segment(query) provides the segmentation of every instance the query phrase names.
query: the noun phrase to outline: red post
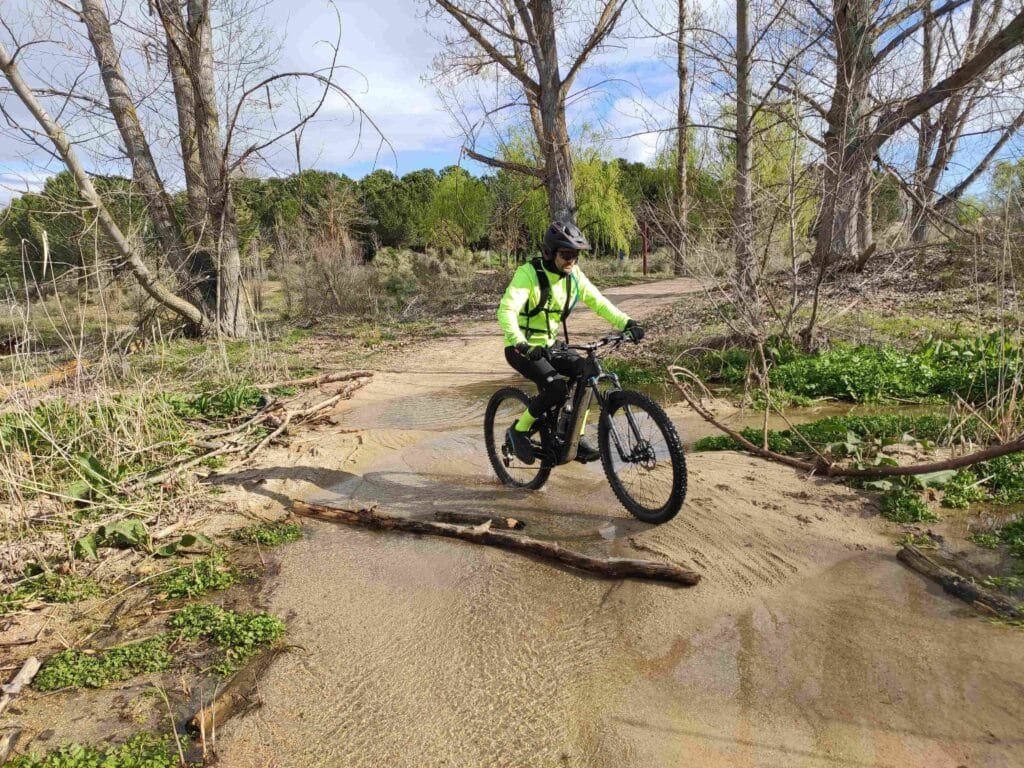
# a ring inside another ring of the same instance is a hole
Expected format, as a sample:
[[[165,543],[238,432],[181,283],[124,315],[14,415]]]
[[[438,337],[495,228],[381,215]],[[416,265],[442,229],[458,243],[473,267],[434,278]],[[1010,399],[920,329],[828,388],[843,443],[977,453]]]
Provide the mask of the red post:
[[[648,271],[647,259],[648,255],[648,234],[647,223],[645,220],[642,224],[642,237],[643,241],[642,254],[642,263],[643,275],[647,277]]]

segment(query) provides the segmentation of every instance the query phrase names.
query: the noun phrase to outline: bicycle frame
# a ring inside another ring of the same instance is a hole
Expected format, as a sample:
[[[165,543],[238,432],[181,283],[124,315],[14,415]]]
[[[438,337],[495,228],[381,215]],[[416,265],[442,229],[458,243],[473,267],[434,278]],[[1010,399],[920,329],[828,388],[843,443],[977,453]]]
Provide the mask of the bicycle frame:
[[[563,443],[558,451],[556,464],[565,464],[574,460],[576,456],[584,419],[593,402],[597,402],[599,413],[605,411],[611,394],[622,389],[619,379],[615,373],[606,373],[601,366],[597,350],[605,345],[622,343],[624,336],[603,337],[599,342],[583,345],[566,345],[568,349],[587,352],[584,372],[571,383],[572,390],[566,402],[556,413],[554,436]],[[636,457],[625,453],[622,440],[613,422],[611,426],[611,436],[622,462],[635,461]],[[628,424],[633,432],[638,436],[639,430],[628,407],[625,411]],[[610,382],[611,386],[602,391],[600,384],[603,380]],[[572,414],[567,424],[561,424],[565,413]]]

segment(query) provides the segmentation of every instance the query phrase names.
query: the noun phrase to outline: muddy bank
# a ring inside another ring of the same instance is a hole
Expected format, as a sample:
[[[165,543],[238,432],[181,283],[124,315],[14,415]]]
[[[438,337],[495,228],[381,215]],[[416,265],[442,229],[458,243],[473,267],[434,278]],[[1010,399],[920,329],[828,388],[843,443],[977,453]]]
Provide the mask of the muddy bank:
[[[271,611],[289,617],[293,651],[277,660],[260,684],[263,708],[224,725],[216,742],[221,766],[680,766],[1009,766],[1018,764],[1020,696],[1024,688],[1022,634],[985,622],[894,561],[896,528],[853,491],[730,452],[690,456],[691,491],[681,515],[655,529],[631,519],[616,503],[598,465],[560,467],[539,494],[512,493],[495,484],[484,456],[478,389],[508,376],[495,327],[481,323],[381,374],[341,412],[343,426],[358,433],[322,429],[267,455],[259,466],[216,480],[252,509],[280,510],[293,498],[374,501],[393,514],[428,515],[439,509],[510,513],[526,521],[529,535],[555,538],[592,553],[655,556],[702,571],[703,584],[688,591],[651,583],[604,581],[517,555],[456,542],[380,534],[310,522],[305,539],[287,549],[268,600]],[[676,281],[607,291],[630,313],[641,318],[692,285]],[[599,321],[580,312],[575,334],[600,331]],[[669,411],[680,426],[691,418],[677,405]]]

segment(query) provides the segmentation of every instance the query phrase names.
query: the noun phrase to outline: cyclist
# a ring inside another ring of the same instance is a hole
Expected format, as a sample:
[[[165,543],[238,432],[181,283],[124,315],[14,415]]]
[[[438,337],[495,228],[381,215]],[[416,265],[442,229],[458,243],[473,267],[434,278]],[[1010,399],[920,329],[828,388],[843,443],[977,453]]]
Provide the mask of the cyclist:
[[[499,305],[497,317],[504,334],[506,360],[512,367],[537,385],[538,393],[530,402],[528,407],[506,434],[517,459],[531,465],[537,458],[529,437],[536,420],[551,408],[559,408],[567,396],[568,386],[564,377],[575,378],[582,372],[583,358],[574,351],[556,344],[559,323],[567,331],[566,320],[576,304],[580,300],[617,329],[626,332],[636,343],[644,337],[643,328],[615,307],[589,280],[578,266],[580,252],[591,249],[588,240],[574,224],[554,221],[543,237],[542,256],[520,266],[514,274]],[[584,463],[598,459],[600,453],[581,435],[575,460]]]

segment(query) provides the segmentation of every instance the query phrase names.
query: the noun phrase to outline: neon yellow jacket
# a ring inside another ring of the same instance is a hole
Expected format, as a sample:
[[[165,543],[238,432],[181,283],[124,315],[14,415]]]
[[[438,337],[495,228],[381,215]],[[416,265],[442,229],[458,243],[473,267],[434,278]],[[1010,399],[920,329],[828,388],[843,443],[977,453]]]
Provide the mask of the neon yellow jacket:
[[[563,277],[544,268],[550,284],[550,297],[546,313],[542,311],[530,318],[524,313],[539,304],[541,293],[536,271],[531,262],[526,262],[517,269],[500,302],[497,317],[504,334],[505,346],[514,346],[525,341],[534,346],[552,346],[558,337],[562,311],[568,302],[572,307],[580,300],[619,331],[623,330],[629,318],[604,297],[575,264],[570,274]]]

